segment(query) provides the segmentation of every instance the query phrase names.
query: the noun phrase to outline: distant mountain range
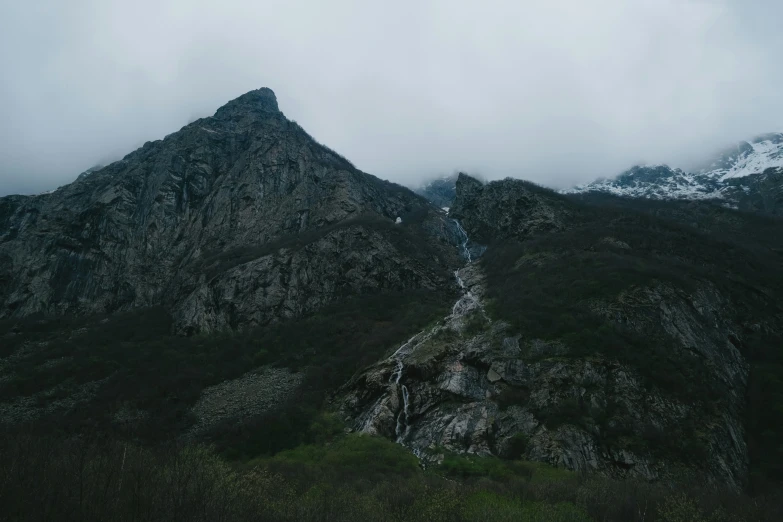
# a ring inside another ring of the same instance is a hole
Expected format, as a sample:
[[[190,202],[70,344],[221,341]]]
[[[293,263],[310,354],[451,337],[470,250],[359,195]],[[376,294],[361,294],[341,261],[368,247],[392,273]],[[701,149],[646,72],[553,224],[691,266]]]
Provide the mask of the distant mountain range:
[[[613,178],[602,178],[559,191],[564,194],[608,194],[621,197],[642,198],[660,200],[704,200],[714,202],[731,209],[774,215],[783,215],[783,133],[767,133],[725,149],[695,169],[689,171],[663,164],[637,165]],[[456,193],[455,187],[457,178],[456,174],[431,180],[414,190],[441,208],[452,206]]]
[[[725,206],[735,209],[768,213],[779,215],[783,212],[783,133],[768,133],[738,144],[723,151],[694,171],[687,171],[665,165],[635,166],[612,179],[601,179],[565,190],[564,193],[604,192],[620,196],[659,199],[718,200]]]

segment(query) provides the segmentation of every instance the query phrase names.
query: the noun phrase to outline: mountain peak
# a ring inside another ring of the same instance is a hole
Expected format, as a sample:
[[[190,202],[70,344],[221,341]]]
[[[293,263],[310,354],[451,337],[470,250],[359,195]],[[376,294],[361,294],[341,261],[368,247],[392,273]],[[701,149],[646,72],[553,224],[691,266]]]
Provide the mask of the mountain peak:
[[[723,150],[689,171],[662,165],[646,165],[636,166],[612,179],[599,179],[561,192],[568,193],[604,192],[620,196],[660,199],[703,199],[720,200],[723,204],[732,208],[748,209],[763,208],[764,212],[777,214],[781,212],[780,205],[758,192],[760,187],[775,186],[780,183],[777,172],[783,165],[783,133],[773,132],[759,135],[749,141],[741,141]]]
[[[213,117],[224,120],[233,120],[252,112],[280,113],[275,93],[270,89],[265,87],[250,91],[227,103],[218,109]]]
[[[774,144],[779,144],[783,143],[783,132],[771,132],[756,136],[751,142],[755,144],[762,143],[768,141]]]

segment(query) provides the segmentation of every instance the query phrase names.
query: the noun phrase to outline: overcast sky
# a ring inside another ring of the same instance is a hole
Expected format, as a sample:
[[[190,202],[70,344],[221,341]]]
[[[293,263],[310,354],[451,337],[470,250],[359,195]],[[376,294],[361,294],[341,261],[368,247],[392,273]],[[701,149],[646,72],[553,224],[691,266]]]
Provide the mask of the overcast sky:
[[[0,194],[41,192],[65,184],[92,165],[116,160],[148,140],[159,139],[249,90],[267,85],[276,92],[281,110],[320,141],[343,154],[363,170],[404,184],[460,169],[492,179],[513,175],[557,188],[613,174],[639,162],[668,162],[682,167],[718,147],[762,132],[783,130],[783,3],[779,0],[571,0],[523,1],[397,0],[389,2],[366,0],[220,0],[133,0],[0,0]]]

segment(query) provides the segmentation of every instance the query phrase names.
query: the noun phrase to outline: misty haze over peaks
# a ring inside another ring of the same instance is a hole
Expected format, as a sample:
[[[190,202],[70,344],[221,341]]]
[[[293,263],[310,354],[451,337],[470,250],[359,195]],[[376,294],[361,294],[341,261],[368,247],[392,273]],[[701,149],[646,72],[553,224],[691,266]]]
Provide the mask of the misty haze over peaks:
[[[497,179],[512,175],[558,189],[615,175],[636,164],[663,163],[686,169],[694,168],[723,148],[763,133],[783,130],[783,99],[778,95],[783,73],[779,63],[783,40],[777,21],[783,16],[783,4],[777,1],[681,0],[638,1],[614,0],[534,3],[492,0],[477,5],[436,0],[395,2],[382,7],[343,0],[325,4],[313,1],[265,2],[140,1],[132,3],[44,0],[34,3],[4,3],[0,8],[0,113],[0,194],[43,192],[68,183],[87,168],[117,160],[145,142],[162,138],[249,90],[267,86],[275,90],[282,111],[320,141],[351,160],[359,169],[408,186],[459,170]]]

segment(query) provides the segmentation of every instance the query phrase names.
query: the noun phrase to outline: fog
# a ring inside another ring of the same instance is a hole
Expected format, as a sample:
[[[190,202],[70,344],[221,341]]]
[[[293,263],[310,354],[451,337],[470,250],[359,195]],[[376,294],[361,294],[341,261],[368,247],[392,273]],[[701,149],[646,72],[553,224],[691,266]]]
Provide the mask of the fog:
[[[67,183],[91,166],[116,160],[148,140],[159,139],[249,90],[264,86],[275,90],[281,110],[320,141],[344,155],[364,171],[411,186],[429,177],[465,170],[491,179],[514,176],[557,188],[616,174],[635,163],[667,163],[685,167],[720,147],[765,132],[783,130],[783,30],[783,3],[778,0],[600,0],[496,1],[425,0],[369,1],[177,0],[135,1],[39,0],[35,2],[0,0],[0,194],[41,192]]]

